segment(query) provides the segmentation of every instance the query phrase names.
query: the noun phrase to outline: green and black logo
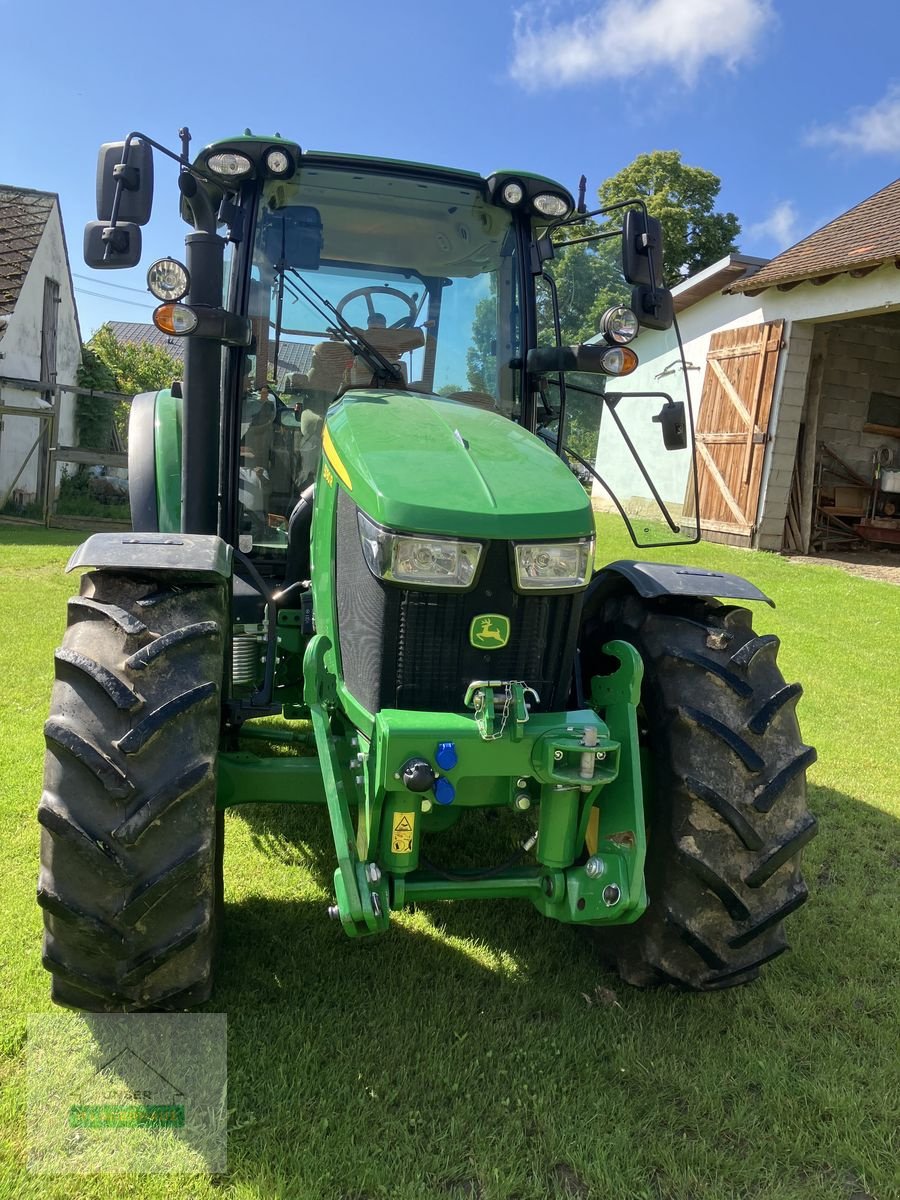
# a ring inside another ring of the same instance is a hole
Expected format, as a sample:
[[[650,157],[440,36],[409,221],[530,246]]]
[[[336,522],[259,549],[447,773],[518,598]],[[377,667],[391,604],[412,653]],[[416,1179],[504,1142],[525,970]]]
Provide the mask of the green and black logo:
[[[510,618],[499,614],[480,614],[473,619],[470,626],[470,642],[476,648],[486,650],[502,648],[507,645],[510,635]]]

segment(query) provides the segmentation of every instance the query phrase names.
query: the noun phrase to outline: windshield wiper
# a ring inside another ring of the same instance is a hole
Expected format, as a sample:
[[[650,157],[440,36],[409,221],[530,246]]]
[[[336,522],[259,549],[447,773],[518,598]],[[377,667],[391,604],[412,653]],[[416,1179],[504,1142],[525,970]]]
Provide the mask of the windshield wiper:
[[[332,316],[337,324],[328,331],[335,334],[349,345],[354,354],[364,359],[373,372],[373,385],[377,387],[390,387],[404,384],[403,375],[399,365],[391,362],[354,327],[350,326],[332,303],[318,293],[314,287],[294,268],[289,268],[298,285],[310,292],[315,300],[304,294],[304,299],[326,320]]]

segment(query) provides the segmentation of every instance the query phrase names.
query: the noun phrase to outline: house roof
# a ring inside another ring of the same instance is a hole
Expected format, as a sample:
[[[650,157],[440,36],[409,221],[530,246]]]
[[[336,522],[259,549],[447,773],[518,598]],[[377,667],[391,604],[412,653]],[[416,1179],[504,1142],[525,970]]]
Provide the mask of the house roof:
[[[771,286],[784,287],[809,280],[826,282],[835,275],[846,272],[865,274],[887,261],[900,259],[900,178],[771,260],[751,278],[740,279],[727,288],[727,292],[755,294]]]
[[[672,289],[673,303],[676,312],[681,312],[706,297],[724,289],[726,285],[740,279],[753,275],[766,265],[768,260],[736,253],[732,253],[706,268],[696,273]]]
[[[146,344],[162,349],[183,365],[185,342],[183,338],[172,337],[157,329],[155,325],[146,323],[109,321],[107,324],[119,342],[134,344]],[[308,344],[292,342],[282,342],[279,348],[278,377],[283,387],[283,376],[288,373],[307,373],[311,368],[313,346]]]
[[[180,363],[184,362],[184,340],[166,334],[150,323],[111,321],[107,323],[111,331],[119,342],[128,344],[149,345],[163,350]]]
[[[12,313],[52,209],[58,198],[56,194],[0,184],[0,314],[7,315]]]

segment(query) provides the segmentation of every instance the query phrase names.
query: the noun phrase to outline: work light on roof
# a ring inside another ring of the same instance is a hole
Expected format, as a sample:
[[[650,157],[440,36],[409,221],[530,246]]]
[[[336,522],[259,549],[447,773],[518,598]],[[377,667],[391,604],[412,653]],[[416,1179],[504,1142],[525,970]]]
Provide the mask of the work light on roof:
[[[566,217],[570,210],[570,205],[562,196],[552,193],[540,193],[534,197],[532,202],[534,207],[541,215],[553,218]]]
[[[190,276],[186,267],[177,260],[170,258],[163,258],[153,263],[147,271],[147,285],[149,290],[157,299],[167,302],[177,302],[187,294],[190,288]]]
[[[227,179],[239,179],[249,174],[252,170],[253,165],[250,159],[245,155],[233,152],[222,152],[211,155],[207,162],[208,169],[215,174]]]
[[[505,184],[502,190],[502,197],[505,203],[511,206],[519,205],[524,197],[524,190],[521,184],[516,181],[510,181]]]
[[[268,171],[273,175],[283,177],[287,176],[292,172],[293,164],[291,158],[285,151],[276,148],[269,150],[265,156],[265,164]]]

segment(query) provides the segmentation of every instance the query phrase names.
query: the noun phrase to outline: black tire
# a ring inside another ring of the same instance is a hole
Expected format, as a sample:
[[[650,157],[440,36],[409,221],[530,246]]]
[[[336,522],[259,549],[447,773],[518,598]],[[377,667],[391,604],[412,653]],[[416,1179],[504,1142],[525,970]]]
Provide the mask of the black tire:
[[[47,726],[44,789],[38,814],[42,829],[38,901],[45,913],[43,965],[52,973],[52,998],[61,1005],[94,1011],[180,1010],[208,999],[212,984],[212,961],[221,904],[221,819],[215,811],[216,776],[227,596],[224,584],[173,583],[99,571],[83,576],[80,595],[69,602],[68,628],[55,660],[56,676]]]
[[[645,802],[648,831],[646,878],[650,904],[636,924],[602,932],[601,939],[625,982],[641,987],[669,984],[704,992],[755,980],[761,967],[788,948],[782,921],[808,898],[799,868],[802,849],[816,832],[816,820],[807,809],[805,772],[817,755],[801,741],[795,710],[802,688],[786,684],[775,662],[779,643],[774,635],[756,636],[749,611],[712,601],[680,600],[644,601],[630,593],[613,597],[586,629],[581,648],[587,676],[603,669],[601,645],[612,637],[629,641],[645,662],[639,729],[653,767]]]

